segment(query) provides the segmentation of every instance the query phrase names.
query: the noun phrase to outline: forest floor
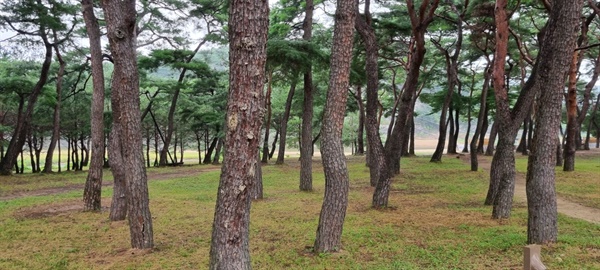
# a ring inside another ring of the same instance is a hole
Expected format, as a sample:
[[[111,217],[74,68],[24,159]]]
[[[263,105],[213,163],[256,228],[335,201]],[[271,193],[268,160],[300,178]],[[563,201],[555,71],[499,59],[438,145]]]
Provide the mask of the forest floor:
[[[369,184],[369,173],[363,156],[347,156],[350,175],[350,192],[340,252],[332,254],[314,254],[311,249],[314,239],[325,186],[321,161],[316,157],[313,166],[313,192],[298,192],[299,164],[297,157],[289,157],[284,165],[267,165],[263,167],[264,199],[252,202],[250,232],[252,264],[255,269],[522,269],[522,249],[526,242],[527,218],[527,205],[516,196],[511,219],[495,220],[490,218],[491,208],[483,205],[489,176],[485,171],[471,172],[466,164],[455,156],[445,156],[442,163],[430,163],[427,154],[402,160],[402,173],[393,181],[387,210],[375,210],[370,207],[373,189]],[[207,269],[214,209],[219,179],[219,165],[186,165],[186,166],[148,169],[150,200],[153,220],[155,248],[150,253],[129,249],[129,229],[126,221],[110,222],[107,218],[112,193],[110,172],[105,170],[102,203],[105,207],[102,212],[83,212],[81,198],[87,172],[66,172],[54,174],[27,174],[0,178],[0,269]],[[600,269],[600,225],[560,214],[559,219],[559,238],[557,243],[544,246],[542,253],[544,263],[551,269]],[[576,162],[577,173],[564,173],[557,171],[557,189],[563,198],[591,207],[600,208],[599,181],[592,176],[599,173],[600,151],[593,158],[581,157]],[[517,171],[523,171],[525,158],[517,156]],[[577,186],[574,192],[569,191],[570,186]]]

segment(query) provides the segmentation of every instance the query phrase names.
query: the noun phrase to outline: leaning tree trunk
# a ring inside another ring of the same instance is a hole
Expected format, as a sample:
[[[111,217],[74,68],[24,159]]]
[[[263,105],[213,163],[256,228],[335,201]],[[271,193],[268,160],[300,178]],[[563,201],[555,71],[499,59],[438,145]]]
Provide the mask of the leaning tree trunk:
[[[208,148],[203,161],[203,164],[210,164],[212,160],[212,158],[213,152],[219,140],[218,135],[218,131],[217,129],[217,133],[211,142]],[[208,135],[208,130],[207,133]]]
[[[526,186],[528,207],[528,233],[527,242],[541,244],[557,241],[557,210],[555,186],[555,156],[551,154],[557,146],[556,134],[560,125],[562,96],[564,85],[564,77],[569,67],[569,59],[575,47],[575,38],[574,31],[578,24],[583,0],[553,0],[552,8],[539,55],[540,66],[544,68],[544,72],[537,73],[537,87],[541,88],[543,83],[544,91],[541,91],[539,106],[536,111],[536,126],[531,153],[528,160],[528,165]]]
[[[389,175],[399,174],[400,170],[400,160],[403,149],[401,144],[408,129],[406,128],[407,120],[413,112],[412,102],[417,92],[420,68],[424,60],[425,52],[425,35],[428,25],[433,21],[434,13],[438,6],[440,0],[434,0],[433,2],[423,1],[417,12],[413,0],[407,0],[408,11],[411,23],[411,29],[414,40],[411,51],[409,68],[403,91],[399,105],[398,112],[391,135],[386,141],[385,146],[385,150],[386,162],[388,167]]]
[[[300,150],[300,160],[301,165],[299,189],[302,191],[312,191],[312,159],[313,147],[312,140],[313,100],[313,90],[312,67],[309,67],[304,74],[304,94],[302,118],[302,124]],[[306,0],[306,13],[303,25],[303,40],[311,42],[312,36],[313,13],[314,7],[313,0]]]
[[[53,44],[49,42],[44,27],[41,27],[40,35],[45,44],[45,55],[38,81],[29,96],[26,109],[20,121],[17,123],[3,159],[0,161],[0,175],[10,175],[25,142],[26,136],[30,126],[35,105],[42,90],[47,81],[49,73],[50,65],[52,61],[52,56]]]
[[[325,194],[318,225],[314,249],[315,253],[340,251],[341,246],[341,238],[348,201],[348,193],[349,185],[348,172],[342,145],[342,131],[348,93],[350,69],[352,54],[354,27],[357,9],[355,0],[338,0],[336,11],[329,80],[329,87],[323,119],[322,132],[321,153],[325,176]]]
[[[212,159],[212,164],[215,165],[216,165],[220,164],[221,148],[222,150],[223,143],[223,139],[221,138],[219,138],[216,148],[213,160]]]
[[[266,113],[266,117],[264,125],[265,127],[265,132],[263,144],[262,154],[262,158],[261,163],[268,163],[269,147],[269,139],[271,123],[272,111],[271,104],[272,82],[272,77],[273,73],[272,70],[269,74],[269,80],[267,88],[267,92],[265,98],[265,105],[264,103]]]
[[[497,138],[499,132],[498,131],[499,126],[498,122],[494,122],[492,125],[490,132],[490,135],[488,141],[487,147],[485,153],[486,156],[493,156],[496,149],[496,136]]]
[[[280,140],[277,159],[275,163],[279,165],[284,163],[286,145],[287,137],[287,127],[289,119],[293,97],[295,93],[295,89],[297,84],[297,76],[295,75],[292,80],[289,92],[287,97],[284,111],[281,122],[280,133]]]
[[[167,128],[165,136],[163,142],[163,147],[161,151],[160,150],[159,166],[167,166],[167,156],[169,155],[168,151],[171,141],[174,130],[175,118],[175,113],[177,108],[177,104],[181,89],[183,88],[183,84],[187,70],[187,67],[183,67],[180,72],[176,87],[171,101],[171,105],[169,109],[168,118]],[[185,59],[185,63],[188,64],[191,62],[197,53],[207,40],[205,39],[199,43],[189,56]],[[172,163],[176,163],[176,161],[171,160]],[[147,107],[150,108],[150,103]]]
[[[140,112],[139,85],[136,52],[136,9],[135,0],[114,1],[110,0],[102,0],[102,6],[104,11],[107,28],[107,34],[114,62],[114,69],[112,81],[112,94],[115,99],[118,111],[114,118],[121,131],[120,137],[124,160],[127,192],[127,206],[132,248],[147,249],[154,247],[152,221],[149,205],[147,177],[143,159],[143,147]]]
[[[102,63],[103,59],[100,39],[101,35],[97,19],[94,14],[92,0],[82,0],[83,13],[90,44],[91,63],[92,69],[93,88],[91,112],[91,125],[92,155],[85,186],[83,199],[84,203],[84,211],[101,211],[101,194],[104,158],[104,76]]]
[[[268,1],[251,1],[231,0],[230,4],[229,25],[229,71],[229,91],[227,107],[227,124],[225,142],[225,152],[217,196],[213,226],[210,253],[210,269],[251,269],[249,246],[249,228],[251,196],[250,192],[254,187],[259,143],[264,109],[263,96],[266,56],[266,46],[268,27]]]
[[[49,146],[46,155],[44,167],[43,172],[48,173],[52,172],[53,161],[54,151],[60,139],[60,114],[63,79],[64,77],[66,64],[60,54],[57,46],[54,46],[57,56],[59,63],[59,70],[57,75],[56,84],[56,93],[57,97],[53,115],[53,128]]]

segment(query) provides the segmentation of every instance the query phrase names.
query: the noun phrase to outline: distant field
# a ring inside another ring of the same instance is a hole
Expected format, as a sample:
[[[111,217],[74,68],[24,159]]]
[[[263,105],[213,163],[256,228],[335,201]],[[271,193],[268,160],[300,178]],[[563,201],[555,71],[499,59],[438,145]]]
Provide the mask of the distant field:
[[[268,165],[263,168],[265,199],[252,203],[250,239],[253,268],[261,269],[522,269],[522,249],[526,240],[526,204],[516,202],[511,220],[491,220],[491,208],[482,205],[488,183],[487,172],[473,172],[459,159],[448,157],[441,163],[429,163],[429,157],[403,158],[401,175],[394,180],[389,209],[378,211],[369,207],[373,189],[369,186],[368,173],[363,157],[349,157],[350,182],[350,200],[342,241],[342,251],[334,254],[312,254],[309,249],[313,244],[324,188],[323,170],[317,160],[314,165],[314,193],[298,192],[299,164],[296,159],[288,159],[288,163],[282,166]],[[155,250],[148,254],[129,249],[127,222],[108,222],[106,213],[81,213],[81,189],[57,189],[54,193],[31,197],[27,192],[48,187],[48,181],[55,187],[81,185],[85,180],[85,173],[71,173],[0,178],[0,234],[0,269],[207,269],[210,234],[220,167],[208,165],[148,169],[151,206],[154,222]],[[551,269],[600,269],[600,226],[559,215],[559,242],[542,248],[543,262]],[[578,162],[577,173],[598,173],[593,156],[588,163]],[[580,178],[558,185],[559,193],[579,184]],[[108,185],[103,192],[103,206],[109,207],[112,190]],[[589,197],[590,202],[599,203],[598,197]],[[16,186],[27,186],[26,190],[17,191]],[[26,196],[6,197],[20,192]]]

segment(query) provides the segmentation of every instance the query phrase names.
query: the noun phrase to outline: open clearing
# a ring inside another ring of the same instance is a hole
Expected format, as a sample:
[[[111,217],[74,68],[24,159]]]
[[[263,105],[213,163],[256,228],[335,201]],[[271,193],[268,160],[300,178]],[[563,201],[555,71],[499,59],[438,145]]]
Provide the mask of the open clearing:
[[[447,155],[442,163],[429,163],[429,156],[403,159],[401,175],[394,180],[389,209],[380,211],[369,208],[373,189],[369,186],[368,173],[363,157],[349,157],[349,166],[351,181],[349,203],[342,241],[343,249],[339,253],[315,255],[309,251],[313,243],[324,190],[323,172],[318,160],[314,164],[314,193],[298,192],[299,164],[291,158],[282,166],[268,165],[263,168],[265,199],[253,203],[250,230],[252,263],[256,269],[522,269],[522,249],[526,240],[526,203],[516,195],[512,219],[495,221],[490,218],[491,208],[483,205],[488,183],[488,171],[473,172],[459,159]],[[153,215],[156,248],[151,252],[130,251],[127,223],[107,221],[108,212],[94,213],[81,212],[82,184],[86,176],[83,172],[44,176],[56,182],[50,187],[43,185],[44,175],[36,175],[35,184],[29,183],[27,178],[18,178],[21,188],[9,187],[15,180],[0,179],[0,269],[206,269],[219,170],[217,166],[198,165],[159,169],[149,169],[151,210]],[[551,269],[600,269],[600,225],[569,217],[561,214],[559,218],[559,242],[542,248],[543,262]],[[558,173],[557,186],[560,197],[594,208],[600,201],[594,189],[586,192],[588,185],[600,185],[600,167],[600,151],[576,160],[576,172],[569,174]],[[103,191],[103,206],[109,207],[112,188],[108,184]],[[523,159],[518,158],[516,167],[522,173]],[[564,180],[575,175],[578,182]],[[109,180],[110,172],[105,171]]]

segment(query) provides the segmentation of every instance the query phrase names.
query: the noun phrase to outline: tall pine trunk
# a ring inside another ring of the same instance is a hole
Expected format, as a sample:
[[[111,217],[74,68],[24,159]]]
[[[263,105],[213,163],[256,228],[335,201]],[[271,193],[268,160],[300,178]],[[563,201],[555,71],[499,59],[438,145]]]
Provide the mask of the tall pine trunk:
[[[300,146],[300,160],[301,165],[299,189],[302,191],[312,191],[312,160],[313,146],[312,142],[313,138],[312,133],[313,107],[313,92],[312,67],[309,67],[305,72],[303,76],[304,84],[304,94],[302,118]],[[303,25],[303,40],[307,41],[311,41],[312,37],[313,14],[314,8],[313,0],[306,0],[306,13]]]
[[[251,269],[249,245],[249,229],[251,196],[250,192],[254,187],[261,129],[264,109],[263,92],[266,58],[266,45],[268,29],[268,1],[253,1],[231,0],[230,4],[229,23],[229,90],[226,121],[225,151],[218,191],[212,233],[209,269]]]
[[[92,154],[91,161],[85,186],[83,199],[84,203],[84,211],[101,211],[101,194],[104,158],[104,76],[102,63],[103,59],[100,38],[101,35],[97,19],[94,14],[92,0],[82,0],[82,8],[90,45],[93,86],[91,113],[91,126]]]
[[[46,155],[44,167],[43,172],[48,173],[52,172],[53,161],[54,151],[60,139],[60,112],[62,96],[62,90],[63,80],[65,72],[66,64],[60,54],[57,46],[54,46],[59,63],[59,69],[56,81],[56,94],[57,96],[53,114],[53,125],[52,134],[49,146]]]
[[[329,87],[323,119],[321,149],[322,160],[325,176],[325,194],[317,229],[314,251],[316,253],[340,251],[341,246],[341,239],[348,201],[349,177],[342,144],[342,132],[348,92],[350,69],[352,54],[354,27],[357,9],[355,0],[338,0],[336,11],[329,80]]]
[[[368,7],[371,1],[367,0],[365,4],[365,12],[364,16],[357,16],[356,21],[356,29],[365,44],[366,62],[365,67],[365,71],[367,75],[366,104],[365,118],[368,148],[368,163],[370,174],[370,185],[376,187],[373,195],[372,204],[373,208],[380,208],[387,207],[391,182],[391,178],[387,171],[387,166],[383,146],[379,132],[379,125],[377,117],[378,103],[378,50],[375,33],[374,29],[368,23],[370,16]]]
[[[536,74],[538,84],[536,86],[544,89],[541,93],[536,114],[536,125],[531,153],[528,160],[528,165],[526,186],[528,209],[528,230],[527,243],[533,243],[542,244],[556,241],[558,232],[557,221],[557,210],[555,184],[555,156],[551,154],[557,146],[556,136],[560,125],[562,97],[564,86],[564,77],[569,67],[569,61],[575,46],[575,35],[581,12],[583,0],[553,0],[549,20],[538,58],[543,71]]]
[[[132,248],[147,249],[154,247],[152,221],[149,205],[147,177],[143,159],[143,147],[140,111],[139,86],[136,52],[136,0],[130,0],[118,1],[102,0],[102,7],[104,11],[107,28],[107,34],[114,62],[114,71],[112,81],[112,98],[116,99],[116,104],[117,112],[114,116],[121,133],[119,137],[123,152],[127,192],[127,208]]]

